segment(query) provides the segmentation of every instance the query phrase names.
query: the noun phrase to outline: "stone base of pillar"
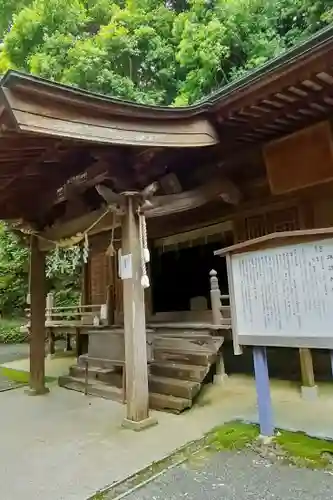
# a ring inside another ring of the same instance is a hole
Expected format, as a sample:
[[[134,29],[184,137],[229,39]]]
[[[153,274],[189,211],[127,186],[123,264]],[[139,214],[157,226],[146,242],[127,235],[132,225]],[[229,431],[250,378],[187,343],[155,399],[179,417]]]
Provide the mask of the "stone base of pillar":
[[[146,429],[155,425],[157,425],[158,421],[155,417],[149,416],[149,417],[141,421],[135,421],[124,418],[123,422],[122,423],[122,427],[138,432]]]
[[[214,379],[213,381],[214,385],[221,385],[225,383],[228,379],[228,376],[225,372],[224,374],[218,374],[214,375]]]
[[[50,391],[50,389],[48,387],[44,387],[40,389],[37,389],[31,388],[30,387],[25,390],[25,394],[29,396],[35,396],[48,394]]]
[[[316,386],[301,386],[301,393],[302,399],[304,399],[306,401],[315,401],[318,397],[318,386],[314,385]]]

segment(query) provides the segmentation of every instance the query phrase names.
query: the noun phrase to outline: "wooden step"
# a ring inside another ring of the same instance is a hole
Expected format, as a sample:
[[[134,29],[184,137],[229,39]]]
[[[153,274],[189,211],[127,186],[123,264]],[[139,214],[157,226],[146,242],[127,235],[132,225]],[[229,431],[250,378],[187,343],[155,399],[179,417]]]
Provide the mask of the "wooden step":
[[[89,380],[96,380],[120,387],[122,387],[122,377],[121,368],[109,369],[102,368],[94,366],[89,367],[88,372],[88,376]],[[69,370],[69,375],[73,377],[78,378],[85,379],[85,367],[78,365],[72,365]]]
[[[122,389],[114,386],[109,385],[104,382],[96,381],[89,381],[87,389],[87,393],[91,395],[120,402],[124,401],[123,400],[123,393]],[[68,376],[61,376],[58,380],[58,386],[84,393],[85,391],[85,381],[80,378]]]
[[[111,370],[115,367],[121,367],[125,365],[124,357],[123,359],[116,359],[102,358],[90,356],[86,354],[79,356],[78,363],[78,365],[84,368],[86,365],[87,360],[89,364],[89,368],[93,367],[96,368],[107,369]]]
[[[175,413],[180,413],[186,409],[191,408],[193,402],[189,399],[182,398],[164,394],[154,393],[149,393],[149,405],[151,409],[159,410],[164,411],[169,411]]]
[[[200,382],[185,380],[181,380],[173,378],[167,377],[161,377],[154,375],[149,375],[149,392],[154,393],[163,394],[192,400],[198,393],[201,386]]]
[[[171,362],[163,362],[155,360],[151,363],[150,368],[151,374],[161,377],[167,377],[192,381],[201,382],[203,381],[209,370],[210,366],[193,365],[181,363]]]
[[[163,348],[170,349],[175,349],[183,351],[189,351],[197,353],[216,353],[222,345],[224,341],[224,337],[218,336],[213,337],[212,335],[199,334],[186,337],[178,336],[170,336],[160,334],[162,335],[156,335],[153,340],[153,345],[154,349],[159,349]]]
[[[203,352],[207,353],[211,352],[215,352],[215,343],[211,335],[197,335],[185,338],[180,336],[176,337],[171,337],[164,335],[156,335],[153,340],[153,345],[154,349],[160,348],[175,349],[187,351],[199,352]]]
[[[204,366],[213,363],[216,357],[217,356],[209,352],[203,353],[197,353],[194,351],[188,351],[177,349],[155,348],[153,356],[154,361],[169,362],[179,363],[184,364]]]
[[[165,394],[151,393],[149,395],[149,404],[151,409],[172,411],[170,412],[179,413],[192,406],[192,400]],[[93,383],[89,383],[87,389],[88,395],[96,396],[115,401],[123,402],[123,394],[121,389],[108,385],[102,382],[94,381]],[[73,390],[84,393],[85,391],[85,385],[83,380],[78,378],[67,376],[63,376],[58,379],[59,386],[71,390]]]
[[[190,322],[154,322],[146,325],[157,332],[163,330],[176,331],[178,330],[184,332],[184,331],[213,332],[217,330],[224,330],[226,326],[223,321],[221,325],[214,325],[210,323]]]

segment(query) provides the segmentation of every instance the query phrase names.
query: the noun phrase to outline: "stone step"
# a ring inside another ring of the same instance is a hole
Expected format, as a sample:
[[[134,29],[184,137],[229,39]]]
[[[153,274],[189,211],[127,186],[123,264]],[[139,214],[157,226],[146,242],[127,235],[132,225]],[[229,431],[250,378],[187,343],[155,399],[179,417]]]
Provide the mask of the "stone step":
[[[215,361],[216,355],[208,352],[204,352],[186,351],[181,349],[163,348],[155,348],[153,356],[154,361],[167,362],[171,362],[184,364],[204,366],[209,365]]]
[[[192,400],[184,398],[177,397],[170,395],[155,393],[149,393],[149,405],[151,409],[163,411],[167,411],[175,413],[180,413],[186,409],[191,408],[192,404]]]
[[[161,377],[167,377],[179,379],[199,382],[203,381],[209,370],[210,366],[193,365],[181,363],[166,361],[166,362],[154,360],[150,365],[150,370],[151,374]]]
[[[97,380],[95,381],[89,381],[87,389],[87,393],[91,395],[120,402],[124,401],[123,400],[123,393],[122,389]],[[61,376],[58,380],[58,386],[84,393],[85,391],[85,381],[80,378],[68,376]]]
[[[88,376],[89,380],[96,380],[120,387],[122,387],[122,377],[121,368],[110,369],[102,368],[95,366],[89,366],[88,372]],[[81,378],[85,379],[85,367],[78,365],[72,365],[69,370],[69,375],[76,378]]]
[[[163,394],[192,400],[196,396],[200,390],[201,384],[196,381],[182,380],[166,377],[161,377],[154,375],[149,375],[149,392],[154,393]]]

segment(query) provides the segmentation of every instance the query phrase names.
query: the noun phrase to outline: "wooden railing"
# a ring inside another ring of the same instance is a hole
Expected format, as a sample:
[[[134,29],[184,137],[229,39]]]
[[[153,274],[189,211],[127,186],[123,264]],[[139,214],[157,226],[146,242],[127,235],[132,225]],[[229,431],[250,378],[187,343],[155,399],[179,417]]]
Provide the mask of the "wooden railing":
[[[210,270],[210,295],[211,299],[212,319],[214,325],[220,325],[231,324],[229,303],[229,295],[222,295],[219,286],[219,284],[216,270]],[[229,310],[229,315],[224,315],[222,311]]]
[[[82,327],[92,325],[109,324],[107,304],[94,304],[84,305],[80,304],[69,306],[58,306],[54,305],[54,294],[50,293],[46,297],[45,322],[45,338],[49,346],[48,350],[49,354],[55,354],[55,344],[57,340],[66,339],[66,350],[71,352],[72,348],[71,341],[72,336],[80,335]],[[30,321],[30,308],[26,309],[27,324],[22,327],[22,331],[26,332],[28,338],[30,335],[30,330],[31,326]]]
[[[107,309],[105,304],[93,304],[85,305],[79,304],[71,306],[54,306],[54,295],[50,292],[47,296],[46,305],[46,323],[80,322],[84,325],[91,325],[95,323],[106,322],[107,324]]]
[[[107,310],[106,304],[94,304],[84,305],[80,304],[68,306],[58,306],[54,305],[54,297],[53,293],[48,293],[46,300],[46,307],[45,312],[46,322],[46,326],[50,327],[61,326],[67,326],[80,324],[85,325],[90,325],[104,323],[108,323]],[[30,324],[30,307],[25,312]]]

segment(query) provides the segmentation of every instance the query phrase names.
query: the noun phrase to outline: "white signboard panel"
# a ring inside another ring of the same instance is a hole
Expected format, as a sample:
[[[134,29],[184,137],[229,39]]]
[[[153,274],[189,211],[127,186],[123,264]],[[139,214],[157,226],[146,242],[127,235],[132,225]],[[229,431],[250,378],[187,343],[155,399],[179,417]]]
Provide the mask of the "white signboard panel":
[[[122,280],[131,279],[132,277],[132,254],[129,254],[125,255],[121,255],[120,260],[120,276]]]
[[[234,322],[236,327],[235,336],[240,345],[276,345],[285,346],[333,348],[333,238],[317,241],[288,245],[232,255],[230,269],[232,276]]]

